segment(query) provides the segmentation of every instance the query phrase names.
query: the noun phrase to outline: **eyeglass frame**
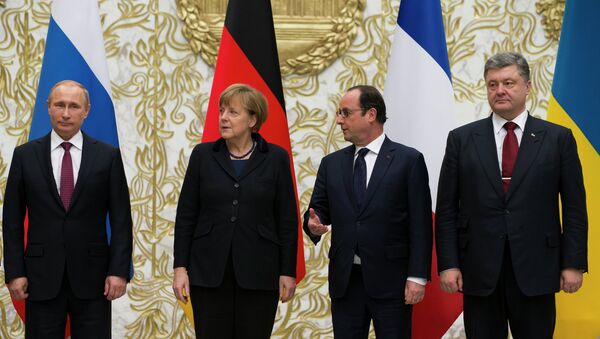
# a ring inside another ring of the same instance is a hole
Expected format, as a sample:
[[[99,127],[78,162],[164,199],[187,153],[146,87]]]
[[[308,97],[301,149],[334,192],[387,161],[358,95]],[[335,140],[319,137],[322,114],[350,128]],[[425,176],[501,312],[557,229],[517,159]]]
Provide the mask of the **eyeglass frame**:
[[[352,114],[357,111],[361,111],[365,112],[369,109],[362,108],[361,106],[361,108],[351,109],[344,109],[338,108],[335,113],[337,117],[347,118]]]

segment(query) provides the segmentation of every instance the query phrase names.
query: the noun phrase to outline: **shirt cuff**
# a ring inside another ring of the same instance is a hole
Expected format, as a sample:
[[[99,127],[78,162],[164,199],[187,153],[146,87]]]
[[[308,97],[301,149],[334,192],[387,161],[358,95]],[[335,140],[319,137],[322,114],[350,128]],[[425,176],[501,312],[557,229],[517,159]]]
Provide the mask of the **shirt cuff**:
[[[408,276],[407,281],[410,281],[416,283],[420,285],[425,286],[427,282],[427,279],[423,278],[415,277],[409,277]]]

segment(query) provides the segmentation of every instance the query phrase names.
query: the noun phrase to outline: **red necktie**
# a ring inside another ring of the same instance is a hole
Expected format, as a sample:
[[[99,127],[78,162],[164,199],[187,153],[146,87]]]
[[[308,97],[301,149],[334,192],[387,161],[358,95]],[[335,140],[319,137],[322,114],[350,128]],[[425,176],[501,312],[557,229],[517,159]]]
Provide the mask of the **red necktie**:
[[[518,141],[516,135],[514,131],[518,124],[509,121],[505,123],[503,127],[506,129],[507,133],[504,140],[503,144],[502,157],[502,178],[504,191],[507,192],[509,187],[512,176],[514,166],[517,156],[519,146]]]
[[[65,210],[69,209],[74,188],[73,165],[71,156],[69,152],[72,144],[68,142],[64,142],[60,145],[65,149],[64,155],[62,159],[61,171],[60,186],[60,196],[64,206]]]

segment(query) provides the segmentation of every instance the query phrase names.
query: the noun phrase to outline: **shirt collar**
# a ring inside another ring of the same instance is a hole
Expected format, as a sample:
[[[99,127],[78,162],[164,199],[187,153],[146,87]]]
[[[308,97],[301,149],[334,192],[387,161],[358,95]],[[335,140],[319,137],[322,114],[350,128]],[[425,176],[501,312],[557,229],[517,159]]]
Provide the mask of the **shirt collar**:
[[[356,147],[355,150],[355,157],[356,155],[360,149],[365,148],[366,148],[371,152],[375,153],[377,156],[379,152],[385,139],[385,135],[383,132],[380,136],[375,139],[365,146],[361,147]]]
[[[83,136],[81,130],[80,130],[69,140],[64,140],[55,132],[57,131],[52,130],[50,137],[51,146],[51,150],[53,150],[58,147],[60,147],[61,144],[66,141],[70,142],[73,146],[80,150],[82,150],[83,142]]]
[[[504,125],[504,124],[509,121],[503,118],[499,115],[493,112],[492,116],[492,120],[494,129],[494,133],[497,134],[502,130]],[[522,112],[516,117],[512,120],[523,132],[525,125],[528,116],[528,112],[529,111],[525,110]]]

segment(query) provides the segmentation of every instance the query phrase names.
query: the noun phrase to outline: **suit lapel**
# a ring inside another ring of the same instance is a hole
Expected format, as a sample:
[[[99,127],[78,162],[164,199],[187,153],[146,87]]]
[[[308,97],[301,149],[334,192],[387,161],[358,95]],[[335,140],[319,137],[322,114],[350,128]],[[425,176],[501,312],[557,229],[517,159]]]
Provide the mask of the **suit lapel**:
[[[537,120],[531,116],[528,116],[518,152],[514,168],[506,199],[508,200],[523,180],[526,175],[528,170],[538,155],[546,131],[539,125]]]
[[[490,183],[494,188],[497,194],[502,197],[504,196],[504,191],[502,187],[502,180],[501,176],[497,150],[491,117],[484,120],[484,128],[476,130],[473,134],[473,140],[481,163]]]
[[[83,141],[82,156],[81,160],[80,167],[74,189],[70,210],[75,205],[85,183],[88,178],[89,178],[91,169],[94,168],[94,163],[97,158],[96,153],[97,155],[98,148],[97,141],[89,138],[86,134],[83,134]]]
[[[214,149],[213,156],[217,162],[228,175],[235,180],[239,180],[233,168],[226,145],[224,143],[217,145],[216,143]]]
[[[365,209],[368,204],[375,194],[381,181],[388,169],[393,159],[394,155],[395,147],[392,145],[390,140],[386,137],[383,143],[379,152],[370,177],[368,184],[364,202],[361,211]]]
[[[350,146],[345,148],[343,152],[343,157],[341,167],[342,178],[347,194],[350,198],[352,205],[355,209],[359,207],[358,206],[354,192],[353,185],[353,167],[354,163],[355,145]]]
[[[51,152],[50,145],[50,133],[44,137],[38,140],[38,147],[36,148],[36,152],[37,160],[43,173],[49,187],[51,194],[55,199],[58,205],[63,208],[62,202],[60,198],[52,168],[50,153]]]

